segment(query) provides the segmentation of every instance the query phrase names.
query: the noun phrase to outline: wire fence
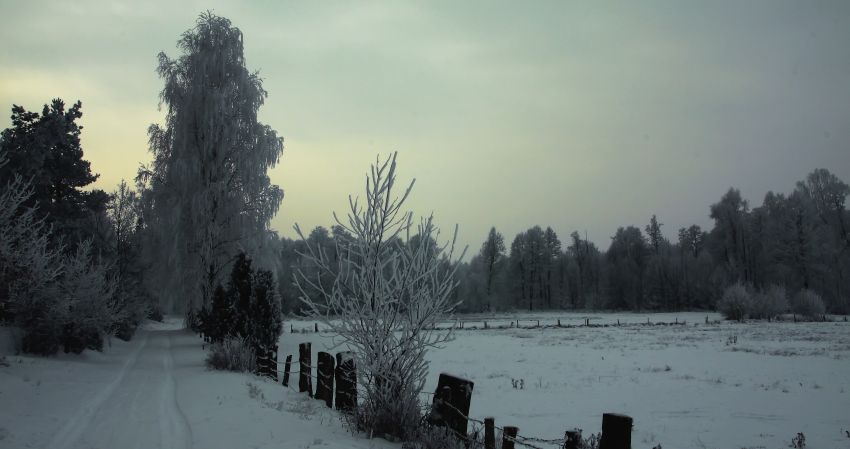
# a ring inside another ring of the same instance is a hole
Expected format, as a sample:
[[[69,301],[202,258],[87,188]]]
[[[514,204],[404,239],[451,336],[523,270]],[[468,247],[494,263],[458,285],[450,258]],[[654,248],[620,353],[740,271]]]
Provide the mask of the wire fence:
[[[544,438],[519,434],[517,426],[497,426],[492,418],[480,419],[466,414],[449,402],[434,393],[422,391],[421,395],[434,397],[430,406],[423,404],[425,411],[433,412],[440,407],[446,407],[467,422],[463,425],[464,429],[468,423],[472,423],[472,431],[465,434],[456,430],[446,421],[444,427],[465,442],[467,448],[479,448],[488,449],[482,436],[482,430],[486,434],[490,432],[492,438],[531,449],[543,449],[577,447],[582,447],[581,429],[566,429],[563,437],[553,438]],[[340,396],[354,398],[356,407],[356,398],[366,394],[368,390],[355,380],[349,391],[342,391],[334,384],[339,378],[339,365],[322,366],[321,368],[330,370],[329,376],[322,376],[319,365],[306,362],[300,359],[296,360],[290,359],[289,366],[284,368],[284,379],[289,380],[283,386],[292,392],[301,393],[307,392],[312,398],[318,391],[318,387],[314,392],[314,382],[316,387],[323,383],[323,393],[339,400]],[[287,366],[287,362],[280,362],[276,356],[268,356],[267,362],[275,368],[275,372],[262,374],[278,383],[281,376],[281,365]],[[311,379],[307,386],[300,383],[302,376]],[[599,434],[591,434],[589,439],[599,441]],[[332,401],[326,397],[316,399],[325,399],[330,408]],[[354,374],[356,380],[356,368],[352,367]],[[496,438],[496,430],[501,434]],[[297,380],[298,386],[293,385]]]
[[[484,330],[527,329],[545,329],[602,328],[619,327],[624,328],[654,326],[687,326],[689,321],[676,318],[672,321],[654,321],[648,316],[646,320],[622,319],[616,319],[615,321],[599,322],[600,320],[594,317],[580,318],[570,317],[568,318],[519,319],[510,320],[502,319],[489,320],[485,319],[445,321],[434,324],[429,330],[475,331]],[[321,326],[317,323],[313,323],[309,326],[296,328],[294,324],[290,324],[290,333],[325,333],[332,332],[331,328],[325,325]],[[715,319],[710,319],[707,315],[704,320],[691,321],[692,324],[718,325],[722,321]]]

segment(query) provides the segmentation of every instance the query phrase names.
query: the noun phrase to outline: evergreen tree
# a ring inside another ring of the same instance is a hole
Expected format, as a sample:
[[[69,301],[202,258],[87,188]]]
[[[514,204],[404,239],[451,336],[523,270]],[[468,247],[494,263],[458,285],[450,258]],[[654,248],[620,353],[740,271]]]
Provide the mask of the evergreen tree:
[[[12,109],[12,126],[0,133],[0,150],[6,155],[7,163],[0,168],[0,185],[5,186],[19,176],[28,183],[31,194],[23,206],[30,207],[38,206],[38,217],[43,218],[52,229],[55,240],[62,239],[68,252],[72,252],[81,241],[93,238],[91,223],[92,215],[104,214],[109,196],[101,190],[81,190],[95,181],[98,175],[92,173],[90,163],[84,159],[80,141],[82,127],[76,121],[82,117],[81,105],[79,101],[66,110],[64,101],[57,98],[43,108],[41,113],[26,111],[22,106],[14,105]]]
[[[493,291],[493,285],[496,274],[500,264],[505,255],[505,248],[503,236],[496,231],[495,227],[491,227],[487,237],[481,248],[479,253],[483,263],[486,267],[486,294],[489,298]]]

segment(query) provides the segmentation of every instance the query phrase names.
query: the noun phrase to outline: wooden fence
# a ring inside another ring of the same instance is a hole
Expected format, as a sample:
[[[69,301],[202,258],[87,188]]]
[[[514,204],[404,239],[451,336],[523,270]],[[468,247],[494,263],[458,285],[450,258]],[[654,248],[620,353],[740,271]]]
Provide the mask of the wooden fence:
[[[442,373],[439,378],[428,418],[431,424],[445,427],[465,441],[467,448],[496,449],[496,430],[501,431],[501,449],[515,449],[519,446],[535,449],[543,449],[555,447],[563,449],[579,449],[584,443],[580,429],[566,430],[563,437],[548,439],[526,436],[519,433],[519,427],[510,425],[502,427],[496,426],[494,417],[486,417],[482,420],[470,417],[469,413],[474,383],[468,380]],[[327,407],[350,413],[357,407],[357,376],[355,358],[352,352],[339,352],[333,357],[328,352],[317,352],[317,365],[312,365],[312,345],[308,342],[299,344],[298,373],[298,391],[325,403]],[[602,418],[602,432],[589,438],[596,439],[599,449],[630,449],[633,420],[629,416],[606,412]],[[282,386],[296,390],[291,384],[292,355],[287,355],[284,364],[277,363],[277,347],[272,354],[263,355],[264,363],[260,364],[258,355],[258,373],[277,382],[279,365],[283,365]],[[478,426],[473,432],[469,432],[469,423]],[[312,380],[316,380],[315,390]]]

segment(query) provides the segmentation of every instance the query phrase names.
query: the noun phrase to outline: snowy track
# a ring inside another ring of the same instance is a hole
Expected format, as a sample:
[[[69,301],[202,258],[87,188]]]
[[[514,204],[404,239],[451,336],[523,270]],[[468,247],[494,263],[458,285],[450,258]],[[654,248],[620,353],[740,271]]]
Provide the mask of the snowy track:
[[[177,400],[171,337],[175,331],[163,330],[142,330],[138,336],[140,342],[137,348],[129,354],[112,382],[107,384],[88,400],[78,413],[73,415],[53,438],[47,447],[51,449],[138,448],[188,449],[192,447],[192,435],[191,430]]]

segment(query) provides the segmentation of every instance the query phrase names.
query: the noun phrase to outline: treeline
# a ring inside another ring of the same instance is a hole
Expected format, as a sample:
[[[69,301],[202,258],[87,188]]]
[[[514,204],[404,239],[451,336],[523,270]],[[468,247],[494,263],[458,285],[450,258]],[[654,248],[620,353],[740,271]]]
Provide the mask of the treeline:
[[[477,254],[459,267],[459,285],[455,293],[459,312],[478,312],[500,310],[580,309],[613,310],[679,310],[714,309],[727,287],[740,283],[755,292],[766,292],[775,287],[782,287],[792,296],[803,290],[815,292],[822,297],[829,313],[850,313],[850,215],[844,206],[850,187],[826,169],[816,169],[789,194],[768,192],[760,207],[751,208],[737,189],[732,188],[708,209],[714,224],[708,231],[695,224],[678,230],[673,241],[664,236],[662,221],[653,214],[643,227],[629,226],[617,228],[607,248],[600,248],[579,233],[574,231],[563,241],[551,227],[534,226],[516,235],[509,245],[495,227],[490,230]],[[281,238],[279,251],[280,257],[279,279],[290,280],[295,270],[312,270],[300,255],[307,248],[304,242]],[[335,239],[348,238],[339,227],[316,227],[306,239],[324,249],[330,257],[335,257]],[[295,288],[288,282],[280,282],[285,311],[297,313],[301,308]]]

